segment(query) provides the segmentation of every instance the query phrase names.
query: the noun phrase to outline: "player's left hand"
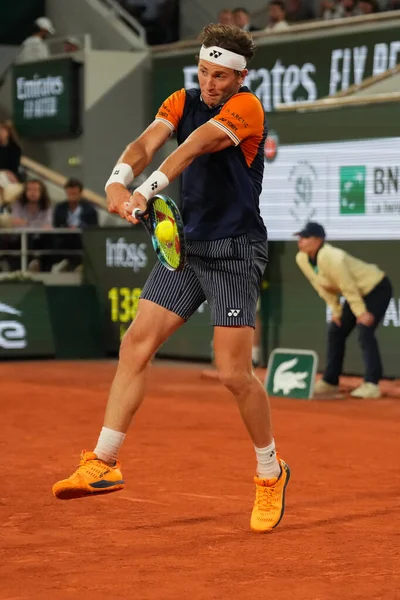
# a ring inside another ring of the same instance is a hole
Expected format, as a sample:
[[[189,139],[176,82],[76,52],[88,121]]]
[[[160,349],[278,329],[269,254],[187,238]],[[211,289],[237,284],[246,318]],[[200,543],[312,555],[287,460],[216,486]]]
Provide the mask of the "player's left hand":
[[[108,186],[106,191],[107,197],[108,212],[118,214],[121,218],[125,218],[125,203],[130,199],[130,193],[128,189],[120,183],[113,183]]]
[[[133,210],[138,207],[141,211],[145,211],[147,207],[147,202],[144,196],[138,192],[136,190],[130,197],[128,202],[125,203],[125,214],[124,218],[128,221],[136,225],[139,221],[132,216]]]
[[[373,314],[367,311],[366,311],[360,315],[357,319],[357,323],[369,327],[373,325],[375,319]]]

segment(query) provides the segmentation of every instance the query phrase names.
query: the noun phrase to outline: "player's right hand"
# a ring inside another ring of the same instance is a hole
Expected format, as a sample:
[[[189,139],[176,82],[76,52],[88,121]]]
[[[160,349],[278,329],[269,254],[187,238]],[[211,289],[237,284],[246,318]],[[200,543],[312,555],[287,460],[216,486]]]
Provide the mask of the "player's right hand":
[[[108,186],[106,191],[107,197],[108,212],[118,214],[121,218],[125,218],[125,206],[126,202],[128,202],[131,195],[125,186],[120,183],[113,183]]]

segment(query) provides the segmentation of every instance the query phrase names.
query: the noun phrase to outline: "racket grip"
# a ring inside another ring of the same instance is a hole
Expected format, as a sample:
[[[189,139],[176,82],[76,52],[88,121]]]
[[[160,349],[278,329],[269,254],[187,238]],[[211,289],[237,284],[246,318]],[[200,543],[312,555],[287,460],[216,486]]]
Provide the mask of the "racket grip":
[[[140,208],[136,207],[133,211],[132,214],[133,218],[137,219],[141,216],[142,210],[141,212]]]

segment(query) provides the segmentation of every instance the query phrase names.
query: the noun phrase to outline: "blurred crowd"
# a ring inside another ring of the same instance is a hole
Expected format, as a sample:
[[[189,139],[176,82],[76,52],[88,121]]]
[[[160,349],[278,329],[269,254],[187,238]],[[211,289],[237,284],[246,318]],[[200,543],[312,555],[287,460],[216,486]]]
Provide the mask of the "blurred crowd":
[[[321,0],[318,9],[314,0],[270,0],[267,5],[267,22],[264,28],[257,28],[251,22],[251,16],[246,8],[224,9],[219,12],[217,19],[220,24],[233,24],[248,31],[281,31],[286,30],[292,25],[313,20],[331,20],[371,14],[383,11],[400,9],[400,0]]]
[[[287,29],[290,25],[317,19],[324,20],[337,19],[370,14],[390,10],[400,10],[400,0],[322,0],[318,1],[312,0],[270,0],[266,3],[267,19],[263,27],[255,27],[251,21],[251,14],[246,7],[230,8],[225,8],[215,15],[215,21],[224,24],[234,24],[249,31],[281,31]],[[143,25],[147,32],[147,40],[150,45],[164,44],[179,41],[179,0],[119,0],[120,4]]]
[[[81,256],[82,252],[81,230],[98,224],[98,214],[96,208],[83,197],[83,185],[78,179],[70,179],[64,184],[65,200],[57,203],[52,202],[47,186],[39,179],[27,179],[20,162],[21,156],[21,147],[12,125],[9,121],[0,122],[0,228],[7,229],[7,233],[0,233],[0,272],[20,270],[21,260],[19,253],[21,246],[21,237],[17,230],[31,230],[28,236],[28,272],[50,272],[73,271],[80,272],[82,268]],[[69,229],[71,233],[61,235],[56,233],[58,228]]]

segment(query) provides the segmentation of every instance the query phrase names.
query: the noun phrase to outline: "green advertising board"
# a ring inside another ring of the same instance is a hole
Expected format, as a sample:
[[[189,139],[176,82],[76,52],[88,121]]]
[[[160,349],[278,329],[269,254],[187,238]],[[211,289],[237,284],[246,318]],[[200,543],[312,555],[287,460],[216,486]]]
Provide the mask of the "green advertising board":
[[[297,349],[276,348],[271,352],[268,363],[265,384],[266,389],[270,396],[277,396],[294,398],[299,399],[311,399],[313,395],[314,386],[318,363],[318,357],[315,351],[311,350]]]
[[[312,33],[300,32],[293,34],[260,37],[256,38],[257,52],[249,67],[249,74],[245,83],[260,98],[267,113],[271,112],[280,104],[292,104],[299,101],[311,102],[346,89],[351,85],[360,82],[369,76],[379,74],[393,67],[400,62],[400,18],[392,17],[378,23],[358,24],[351,26],[314,29]],[[155,53],[153,64],[153,112],[155,113],[165,98],[178,89],[198,87],[196,61],[195,56],[199,50],[199,43],[183,48],[174,48],[169,52]]]
[[[13,121],[18,132],[22,137],[48,139],[71,136],[75,135],[80,132],[81,108],[80,64],[70,58],[61,59],[14,65],[13,70]]]
[[[104,228],[84,231],[83,240],[84,247],[85,277],[87,282],[96,285],[104,329],[105,349],[110,354],[116,354],[123,336],[136,314],[140,295],[144,285],[156,261],[155,254],[149,236],[142,227],[119,228]],[[205,359],[210,357],[210,344],[212,336],[208,306],[204,303],[193,316],[163,345],[158,355],[196,359]]]
[[[52,329],[49,316],[45,285],[38,283],[2,283],[0,285],[0,358],[38,357],[54,355],[54,343]]]

